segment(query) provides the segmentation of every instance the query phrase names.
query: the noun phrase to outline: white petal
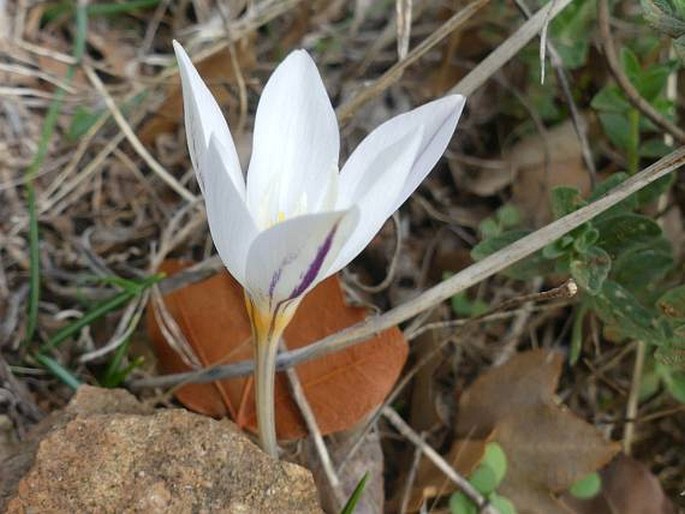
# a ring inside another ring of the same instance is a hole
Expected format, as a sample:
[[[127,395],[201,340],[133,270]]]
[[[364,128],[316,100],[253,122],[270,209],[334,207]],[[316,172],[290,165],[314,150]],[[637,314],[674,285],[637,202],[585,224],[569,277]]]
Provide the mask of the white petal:
[[[339,154],[339,134],[334,111],[315,65],[310,56],[303,49],[291,53],[276,69],[265,86],[257,109],[254,132],[253,151],[247,178],[247,193],[248,205],[262,227],[269,226],[275,221],[283,217],[290,218],[304,205],[305,212],[312,212],[311,206],[319,204],[325,189],[321,187],[328,172],[337,165]]]
[[[357,209],[353,208],[349,210],[305,215],[286,220],[259,234],[250,248],[247,256],[246,289],[251,298],[264,309],[276,312],[281,304],[296,301],[319,282],[331,274],[330,266],[341,246],[355,228],[359,218]]]
[[[418,154],[419,147],[423,139],[423,127],[419,128],[408,133],[384,147],[378,148],[373,158],[368,154],[368,160],[350,159],[353,164],[364,165],[362,170],[353,169],[353,174],[359,178],[355,187],[345,198],[340,197],[336,208],[344,208],[353,197],[360,212],[360,221],[356,229],[347,240],[331,267],[334,273],[344,267],[362,251],[396,209],[396,199],[401,192]],[[341,174],[341,182],[349,170],[346,165]]]
[[[216,134],[223,149],[221,157],[225,164],[225,168],[242,199],[245,195],[245,184],[234,142],[228,126],[219,106],[211,93],[197,72],[186,52],[178,42],[173,41],[173,45],[179,66],[184,104],[184,113],[187,141],[192,164],[197,174],[198,181],[203,191],[206,178],[202,176],[200,165],[204,154],[208,149],[211,135]]]
[[[394,202],[396,210],[418,186],[433,167],[445,150],[451,138],[465,103],[464,97],[460,95],[451,95],[425,104],[413,110],[395,117],[379,126],[362,141],[343,168],[340,179],[340,195],[354,203],[355,195],[363,194],[364,188],[359,186],[364,179],[365,162],[375,158],[377,148],[384,147],[409,131],[423,127],[424,131],[421,143],[410,173],[404,183],[401,191]]]
[[[257,237],[258,231],[243,199],[225,169],[225,162],[222,156],[223,150],[215,133],[210,139],[209,148],[204,153],[200,168],[205,180],[204,193],[208,222],[213,241],[220,257],[228,270],[238,282],[245,286],[246,282],[245,275],[247,253],[253,240]]]
[[[309,206],[309,213],[331,211],[335,209],[336,203],[338,198],[339,182],[339,171],[336,165],[328,170],[327,176],[322,176],[320,185],[322,193],[319,197],[317,202]]]

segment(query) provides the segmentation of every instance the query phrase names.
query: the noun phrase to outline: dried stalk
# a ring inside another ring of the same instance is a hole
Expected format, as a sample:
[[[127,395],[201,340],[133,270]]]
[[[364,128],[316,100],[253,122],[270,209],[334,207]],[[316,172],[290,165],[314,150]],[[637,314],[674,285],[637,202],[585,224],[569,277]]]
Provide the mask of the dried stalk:
[[[305,347],[278,355],[276,369],[280,370],[336,351],[340,351],[381,331],[403,322],[461,292],[540,250],[552,242],[595,217],[651,183],[672,172],[685,164],[685,145],[630,178],[598,200],[544,227],[480,261],[429,289],[417,297],[383,314],[352,326]],[[142,379],[131,382],[131,388],[156,387],[167,387],[186,382],[204,383],[227,378],[247,375],[254,370],[253,361],[243,361],[231,365],[219,366],[199,371]]]

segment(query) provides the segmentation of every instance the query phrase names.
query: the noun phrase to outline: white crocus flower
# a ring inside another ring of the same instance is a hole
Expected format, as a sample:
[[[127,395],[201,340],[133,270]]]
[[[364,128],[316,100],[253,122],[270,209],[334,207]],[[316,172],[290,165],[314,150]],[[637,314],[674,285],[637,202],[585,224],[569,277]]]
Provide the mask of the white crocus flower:
[[[274,456],[277,450],[273,413],[274,367],[278,341],[304,295],[318,283],[340,270],[359,254],[398,207],[409,197],[439,159],[451,138],[465,103],[463,96],[453,95],[436,100],[385,122],[365,138],[338,172],[340,138],[335,114],[314,62],[305,50],[293,51],[275,70],[264,88],[256,113],[251,160],[245,181],[228,125],[221,110],[179,43],[173,42],[182,80],[186,132],[191,160],[205,200],[209,229],[220,257],[231,275],[244,287],[248,312],[251,318],[256,347],[256,395],[259,432],[263,449]]]

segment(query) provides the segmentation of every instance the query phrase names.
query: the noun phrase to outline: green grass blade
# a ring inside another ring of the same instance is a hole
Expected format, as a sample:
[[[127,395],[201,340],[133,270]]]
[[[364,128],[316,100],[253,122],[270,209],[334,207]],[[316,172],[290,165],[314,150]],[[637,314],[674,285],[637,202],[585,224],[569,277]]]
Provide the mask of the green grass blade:
[[[125,14],[141,9],[152,8],[157,6],[161,0],[130,0],[118,3],[111,2],[99,4],[92,4],[87,6],[85,11],[88,16],[112,15]],[[52,21],[61,16],[71,14],[77,8],[74,2],[63,2],[51,6],[46,9],[43,15],[43,20],[47,22]]]
[[[40,297],[40,268],[39,239],[38,222],[35,203],[35,189],[31,183],[27,189],[29,216],[29,287],[28,310],[28,321],[26,331],[26,342],[32,339],[37,327],[38,309]]]
[[[59,88],[56,92],[47,112],[36,154],[25,172],[27,192],[27,201],[29,213],[29,281],[28,318],[25,341],[27,345],[33,338],[37,327],[38,309],[40,297],[40,257],[39,244],[40,240],[37,214],[36,210],[35,177],[42,166],[47,154],[48,149],[61,109],[65,93],[65,89]],[[73,55],[78,63],[84,54],[87,28],[87,17],[85,5],[81,4],[76,8],[76,35]],[[70,85],[75,73],[75,66],[69,66],[65,78],[65,83]]]
[[[126,290],[97,305],[91,310],[78,319],[64,327],[56,333],[44,344],[40,347],[42,352],[50,351],[67,339],[76,334],[82,329],[108,313],[126,304],[126,303],[135,296]]]
[[[360,500],[367,483],[370,473],[366,472],[357,485],[345,505],[340,512],[340,514],[352,514]]]
[[[58,378],[68,386],[75,390],[83,383],[79,379],[74,376],[70,371],[65,368],[54,359],[42,353],[38,353],[34,355],[35,359]]]
[[[153,275],[137,283],[137,287],[133,289],[127,289],[100,303],[77,320],[64,327],[52,336],[46,343],[41,346],[41,351],[46,352],[52,350],[67,339],[75,335],[82,329],[108,313],[121,307],[155,283],[162,279],[163,275]]]

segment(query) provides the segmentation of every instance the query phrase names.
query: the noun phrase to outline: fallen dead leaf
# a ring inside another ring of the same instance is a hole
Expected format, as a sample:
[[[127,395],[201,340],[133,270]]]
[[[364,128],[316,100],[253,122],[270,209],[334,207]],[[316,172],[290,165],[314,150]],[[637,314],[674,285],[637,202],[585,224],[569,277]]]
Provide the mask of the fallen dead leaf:
[[[327,434],[351,428],[383,400],[394,384],[405,362],[408,350],[406,342],[397,328],[392,328],[361,344],[302,364],[295,368],[307,399],[316,416],[321,433]],[[165,303],[204,366],[229,363],[252,358],[251,330],[245,310],[242,288],[226,271],[165,296]],[[283,336],[288,349],[299,348],[364,319],[368,314],[367,309],[345,305],[338,278],[330,277],[306,296]],[[216,417],[230,416],[242,427],[256,431],[252,377],[244,377],[207,384],[187,384],[176,390],[176,397],[189,409]],[[291,398],[285,374],[278,373],[275,392],[277,432],[279,439],[293,439],[307,434],[298,409]],[[188,366],[166,343],[153,316],[148,314],[148,331],[156,350],[162,370],[169,373],[188,370]],[[166,261],[161,269],[170,274],[186,266],[177,261]]]
[[[568,514],[571,510],[555,496],[568,489],[574,482],[605,465],[619,450],[618,444],[606,441],[597,429],[555,403],[554,394],[560,376],[563,357],[559,352],[540,349],[518,354],[503,365],[483,373],[460,398],[456,432],[462,437],[482,437],[493,430],[492,439],[502,446],[509,462],[508,471],[498,491],[512,501],[520,514]]]
[[[512,183],[512,202],[535,223],[544,223],[550,221],[551,215],[549,200],[549,191],[554,187],[562,185],[578,187],[584,196],[590,189],[590,178],[583,161],[580,144],[570,120],[547,130],[546,139],[535,133],[517,143],[508,153],[507,158],[510,163],[512,174],[515,178]],[[545,161],[545,148],[550,162]]]
[[[493,430],[499,421],[507,416],[551,401],[557,387],[564,356],[558,352],[542,349],[517,354],[502,366],[490,369],[478,377],[472,385],[459,397],[459,410],[456,428],[457,434],[462,437],[483,438]]]
[[[549,403],[536,405],[499,420],[493,439],[500,443],[508,458],[509,468],[499,491],[512,500],[521,514],[550,514],[550,505],[559,503],[551,494],[566,491],[576,481],[606,465],[619,450],[619,444],[606,441],[598,430],[569,411]],[[550,497],[543,507],[540,503],[542,496]],[[557,510],[564,513],[565,507],[559,504]]]
[[[87,37],[87,42],[102,55],[102,59],[101,63],[107,68],[108,73],[118,76],[127,76],[134,77],[136,73],[135,65],[137,64],[136,58],[137,48],[131,42],[127,40],[126,35],[104,23],[98,23],[93,30],[89,31]]]

